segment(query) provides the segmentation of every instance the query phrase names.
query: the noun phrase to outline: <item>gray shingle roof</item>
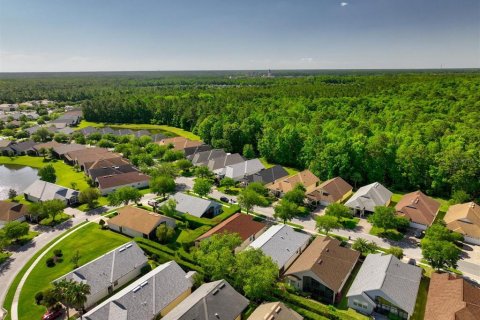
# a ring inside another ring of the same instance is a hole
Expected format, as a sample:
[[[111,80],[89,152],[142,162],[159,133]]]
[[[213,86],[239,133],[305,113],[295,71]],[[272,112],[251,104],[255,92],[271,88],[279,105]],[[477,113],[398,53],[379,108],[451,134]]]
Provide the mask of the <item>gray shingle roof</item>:
[[[376,206],[385,206],[389,201],[393,193],[391,192],[378,182],[376,182],[362,187],[344,204],[351,208],[357,208],[364,209],[368,211],[373,212]]]
[[[417,294],[422,274],[421,268],[403,263],[392,255],[384,255],[379,253],[377,254],[371,254],[367,256],[348,292],[347,297],[366,294],[373,300],[375,296],[369,292],[378,291],[382,291],[390,302],[406,311],[411,315],[414,311]]]
[[[193,164],[198,166],[201,165],[207,165],[209,160],[215,158],[225,156],[227,155],[223,149],[213,149],[207,151],[199,152],[190,157]]]
[[[48,182],[40,180],[37,180],[34,182],[24,190],[24,194],[30,195],[43,201],[56,199],[65,200],[71,199],[73,197],[78,197],[79,193],[78,191],[61,186]]]
[[[237,180],[239,180],[243,178],[248,175],[256,173],[265,168],[259,159],[252,159],[245,161],[230,165],[225,168],[225,176]]]
[[[78,282],[86,282],[90,287],[90,295],[92,295],[103,290],[133,270],[143,267],[148,260],[143,252],[136,243],[132,241],[113,250],[86,264],[76,269],[60,278],[54,281],[64,279],[71,279]]]
[[[208,161],[208,166],[211,171],[213,171],[224,168],[229,165],[230,165],[245,161],[245,160],[240,154],[236,153],[234,154],[228,154],[224,156],[213,158]]]
[[[204,284],[195,291],[175,308],[162,318],[162,320],[210,320],[214,319],[229,320],[233,320],[237,318],[248,305],[249,301],[234,289],[229,283],[224,280],[217,281]]]
[[[200,198],[182,193],[179,192],[173,195],[173,197],[177,203],[176,209],[178,212],[185,213],[198,217],[200,217],[212,206],[221,206],[220,204],[214,201]]]
[[[177,298],[192,287],[192,283],[187,277],[187,275],[175,261],[171,261],[161,265],[129,285],[84,315],[82,319],[91,320],[148,320],[152,319]]]
[[[309,241],[310,235],[300,232],[298,232],[288,225],[279,224],[271,227],[264,233],[251,243],[249,247],[261,249],[266,255],[271,257],[280,269],[285,266],[289,259],[296,255],[298,250]]]
[[[259,182],[265,184],[271,183],[277,180],[288,176],[288,172],[281,166],[277,165],[270,168],[260,170],[260,171],[254,174],[246,176],[244,180],[245,181],[249,183],[255,182]]]

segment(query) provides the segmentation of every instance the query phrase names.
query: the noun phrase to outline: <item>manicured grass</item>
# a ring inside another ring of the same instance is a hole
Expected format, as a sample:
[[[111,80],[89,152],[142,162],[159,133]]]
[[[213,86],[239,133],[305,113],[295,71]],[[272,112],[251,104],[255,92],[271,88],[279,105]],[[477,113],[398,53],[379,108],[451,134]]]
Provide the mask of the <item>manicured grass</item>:
[[[344,286],[342,290],[342,298],[340,302],[337,306],[337,308],[343,310],[347,310],[349,309],[348,304],[348,299],[346,296],[353,282],[361,267],[361,263],[357,263],[350,276]]]
[[[236,187],[232,187],[227,190],[227,188],[225,187],[218,187],[217,190],[228,195],[238,195],[242,190],[242,188]]]
[[[299,170],[291,167],[287,167],[283,166],[283,167],[287,172],[290,175],[298,174]],[[275,164],[270,163],[264,158],[260,158],[261,163],[266,167],[264,168],[269,168],[275,166]]]
[[[26,272],[33,263],[42,253],[48,249],[50,245],[56,242],[59,238],[63,237],[66,233],[71,232],[80,227],[85,223],[82,223],[69,230],[65,233],[63,233],[56,237],[40,250],[27,262],[16,276],[12,282],[5,297],[3,307],[9,312],[4,320],[11,320],[10,311],[15,293],[19,283]]]
[[[21,237],[17,240],[16,244],[21,245],[21,246],[24,245],[29,242],[38,235],[39,235],[39,232],[33,231],[29,231],[27,235]]]
[[[109,203],[108,198],[104,196],[102,196],[97,200],[98,202],[95,207],[95,208],[108,205]],[[83,204],[79,206],[76,208],[82,211],[86,212],[92,209],[89,209],[87,204]]]
[[[139,130],[158,130],[168,132],[180,136],[193,140],[201,140],[200,137],[188,131],[178,128],[165,125],[145,124],[109,124],[93,122],[89,122],[84,120],[82,120],[80,124],[76,129],[78,130],[89,126],[94,127],[102,127],[107,126],[115,129],[120,129],[120,128],[124,129]]]
[[[405,236],[402,233],[394,229],[390,229],[386,230],[378,227],[372,226],[371,230],[370,230],[369,234],[380,237],[396,241],[400,241]]]
[[[412,314],[411,320],[420,320],[424,319],[424,317],[426,306],[428,290],[430,280],[431,279],[427,277],[423,277],[421,280],[417,296],[417,298],[413,315]]]
[[[71,217],[70,215],[63,213],[61,213],[55,217],[55,221],[50,217],[45,218],[40,221],[39,224],[41,225],[48,226],[52,226],[57,225],[70,219]]]
[[[101,230],[98,224],[94,223],[90,224],[73,233],[51,249],[39,262],[30,274],[25,283],[20,294],[19,305],[19,320],[40,319],[45,310],[44,306],[38,306],[35,304],[34,297],[37,292],[47,289],[52,281],[65,274],[73,270],[73,264],[69,261],[78,249],[80,256],[80,266],[123,244],[131,240],[127,237],[107,230]],[[46,260],[53,255],[54,249],[61,249],[63,253],[63,261],[51,268],[46,266]]]
[[[4,156],[0,156],[0,164],[9,164],[29,166],[35,168],[42,168],[48,164],[52,164],[55,169],[56,173],[57,179],[55,183],[62,186],[66,187],[71,188],[71,183],[74,182],[76,183],[77,187],[80,191],[89,187],[85,179],[83,172],[78,172],[72,167],[59,160],[56,160],[44,162],[43,157],[21,156],[11,158]]]

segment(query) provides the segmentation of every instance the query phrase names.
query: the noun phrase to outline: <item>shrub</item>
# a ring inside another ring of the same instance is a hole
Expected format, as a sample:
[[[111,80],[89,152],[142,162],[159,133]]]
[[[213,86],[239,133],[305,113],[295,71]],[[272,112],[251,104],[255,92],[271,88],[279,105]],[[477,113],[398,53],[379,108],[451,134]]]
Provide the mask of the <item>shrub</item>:
[[[102,219],[99,220],[99,224],[101,228],[101,229],[105,229],[105,226],[106,222]]]
[[[53,267],[55,266],[55,262],[53,257],[51,257],[47,259],[46,262],[47,267]]]
[[[63,255],[62,250],[59,249],[55,249],[54,251],[54,255],[57,257],[62,257]]]
[[[147,264],[147,265],[141,268],[141,274],[144,275],[148,273],[148,272],[152,270],[152,269],[151,265]]]
[[[42,303],[44,296],[43,292],[42,291],[35,293],[35,301],[37,305],[40,305]]]

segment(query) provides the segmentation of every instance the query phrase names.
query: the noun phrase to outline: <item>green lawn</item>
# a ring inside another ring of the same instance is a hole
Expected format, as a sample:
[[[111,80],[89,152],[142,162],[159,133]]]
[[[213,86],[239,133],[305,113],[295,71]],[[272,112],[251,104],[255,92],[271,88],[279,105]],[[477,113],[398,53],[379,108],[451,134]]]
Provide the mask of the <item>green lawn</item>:
[[[29,242],[38,235],[39,235],[39,232],[33,231],[29,231],[27,235],[20,237],[16,242],[16,244],[21,245],[21,246],[24,245]]]
[[[71,216],[62,212],[62,213],[58,215],[55,217],[55,221],[50,217],[45,218],[40,221],[39,224],[41,225],[48,226],[52,226],[57,225],[70,219],[71,217]]]
[[[442,221],[450,205],[448,200],[443,198],[433,197],[431,197],[440,203],[441,205],[438,213],[434,222],[437,222]],[[397,192],[398,193],[393,193],[391,200],[390,206],[393,207],[398,203],[405,193],[401,193]]]
[[[92,222],[86,226],[73,233],[53,248],[43,257],[32,271],[26,281],[20,294],[18,311],[20,320],[40,319],[45,310],[44,306],[38,306],[35,304],[34,297],[37,292],[44,290],[49,287],[51,282],[61,276],[73,270],[73,264],[69,261],[78,249],[81,257],[80,264],[84,264],[121,245],[129,241],[128,237],[106,230],[101,230],[98,224]],[[51,268],[46,267],[46,260],[53,255],[54,249],[61,249],[63,253],[63,261]]]
[[[193,140],[201,140],[200,137],[188,131],[178,128],[165,125],[143,124],[109,124],[93,122],[82,120],[80,124],[76,129],[81,129],[89,126],[94,127],[101,127],[108,126],[112,128],[122,129],[141,130],[158,130],[167,132]]]
[[[42,157],[22,156],[14,157],[12,158],[4,156],[0,156],[0,164],[9,164],[29,166],[35,168],[41,168],[48,164],[52,164],[55,168],[57,179],[56,184],[66,187],[71,188],[71,183],[74,182],[77,184],[77,187],[80,191],[89,187],[85,179],[85,176],[83,172],[78,172],[72,167],[59,160],[55,161],[44,162]]]
[[[283,167],[287,172],[290,175],[298,174],[299,170],[291,167],[287,167],[283,166]],[[264,168],[269,168],[275,166],[275,164],[270,163],[264,158],[260,158],[261,163],[266,167]]]
[[[102,196],[100,197],[99,197],[97,205],[96,204],[95,208],[108,205],[109,203],[108,199],[106,196]],[[77,209],[78,209],[85,212],[90,210],[92,209],[89,209],[87,204],[83,204],[77,207]]]
[[[372,226],[371,230],[370,230],[369,234],[380,237],[396,241],[400,241],[404,236],[405,235],[395,229],[390,229],[386,230],[382,228]]]
[[[348,299],[346,296],[361,267],[361,263],[357,263],[350,276],[344,286],[342,290],[342,298],[340,302],[339,304],[338,302],[337,308],[343,310],[348,310]]]
[[[424,315],[426,307],[427,297],[430,278],[426,277],[423,277],[420,284],[416,302],[414,312],[411,318],[411,320],[420,320],[424,319]]]

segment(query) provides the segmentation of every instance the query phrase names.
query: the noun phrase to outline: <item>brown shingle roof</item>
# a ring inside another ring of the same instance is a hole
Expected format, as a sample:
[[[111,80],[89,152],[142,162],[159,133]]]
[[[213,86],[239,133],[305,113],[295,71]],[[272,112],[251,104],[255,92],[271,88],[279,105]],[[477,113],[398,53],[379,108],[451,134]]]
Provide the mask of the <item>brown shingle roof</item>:
[[[317,183],[320,181],[312,172],[308,170],[303,171],[298,173],[292,176],[284,178],[279,179],[275,181],[271,184],[266,187],[273,191],[279,191],[285,193],[293,189],[297,184],[301,184],[305,186],[307,193],[311,192],[317,187]]]
[[[346,279],[358,260],[360,253],[356,251],[340,246],[340,242],[333,238],[318,236],[289,268],[284,275],[288,276],[300,272],[311,271],[325,284],[331,289],[336,292],[340,291]]]
[[[340,200],[347,194],[353,190],[353,187],[340,177],[335,177],[322,183],[312,192],[306,195],[308,198],[317,201],[327,201],[331,203],[336,202]]]
[[[265,303],[257,307],[253,313],[249,316],[248,320],[303,320],[304,318],[296,312],[288,308],[284,303],[280,302],[273,302],[269,303]]]
[[[129,161],[121,157],[117,157],[113,158],[105,159],[100,159],[91,164],[88,169],[90,170],[103,168],[108,167],[113,167],[125,165],[129,165],[130,163]]]
[[[433,273],[430,282],[424,320],[480,320],[480,288],[474,286],[463,279],[447,273],[441,274],[437,273]]]
[[[111,152],[104,148],[100,148],[94,147],[96,148],[87,148],[82,150],[72,151],[65,154],[66,158],[71,161],[76,161],[80,165],[84,165],[88,169],[90,165],[99,160],[106,159],[110,159],[122,156],[120,154]]]
[[[26,205],[14,202],[6,201],[0,201],[0,221],[8,221],[6,222],[14,221],[28,214],[28,210]]]
[[[458,204],[450,206],[444,218],[448,228],[453,231],[458,232],[471,237],[476,238],[480,238],[480,206],[473,202],[468,202],[470,203]]]
[[[79,144],[72,143],[74,144],[61,144],[53,147],[54,151],[60,156],[72,151],[74,151],[83,150],[87,148],[83,145]]]
[[[427,226],[432,224],[437,214],[440,207],[440,203],[432,198],[427,196],[420,191],[416,191],[408,194],[405,194],[395,207],[397,214],[407,217],[410,220],[416,223],[422,224]]]
[[[96,178],[100,188],[101,189],[105,189],[129,184],[139,182],[150,181],[150,176],[144,174],[139,172],[128,172],[114,175],[109,175]]]
[[[171,144],[174,146],[174,150],[178,150],[177,151],[186,149],[187,148],[199,146],[205,144],[201,141],[194,141],[184,137],[172,137],[174,138],[170,138],[162,139],[162,140],[158,142],[158,144],[163,145],[167,145]]]
[[[106,224],[113,224],[119,226],[126,227],[133,230],[140,232],[144,234],[150,234],[158,225],[164,221],[171,220],[175,221],[174,219],[155,213],[143,209],[127,206],[117,210],[118,215],[108,220]]]
[[[33,147],[37,152],[42,148],[47,149],[48,149],[60,146],[61,144],[53,140],[48,142],[38,144]]]
[[[244,242],[246,240],[251,236],[254,235],[267,226],[265,224],[257,221],[254,221],[252,216],[247,215],[245,214],[237,213],[232,216],[208,231],[196,239],[196,241],[200,241],[205,239],[215,234],[228,233],[238,233]]]

